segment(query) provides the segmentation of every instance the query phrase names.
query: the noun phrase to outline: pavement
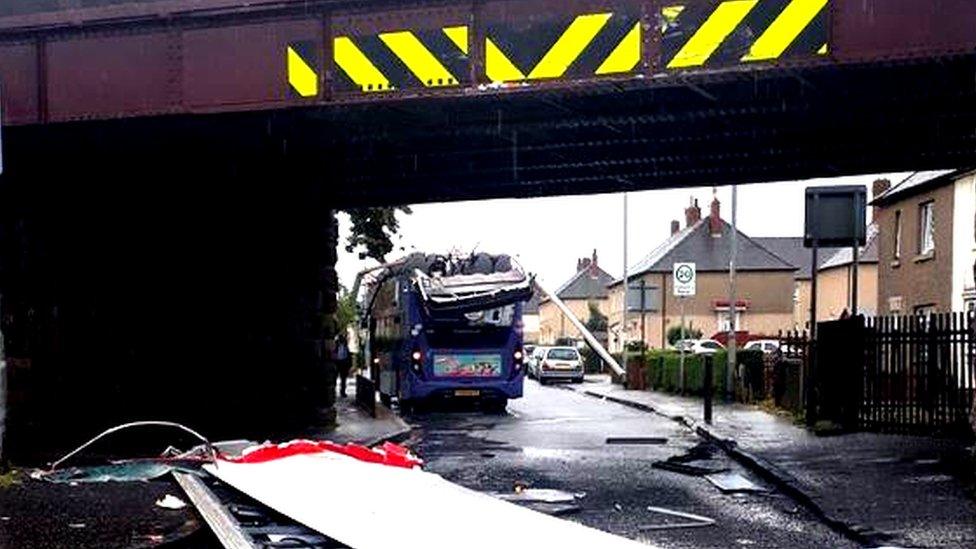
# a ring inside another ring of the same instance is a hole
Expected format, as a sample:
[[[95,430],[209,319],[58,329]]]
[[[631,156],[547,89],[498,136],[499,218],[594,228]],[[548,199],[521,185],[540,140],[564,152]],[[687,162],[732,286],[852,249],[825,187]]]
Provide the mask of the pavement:
[[[24,469],[17,469],[0,476],[0,548],[9,547],[95,549],[122,547],[220,547],[191,505],[178,510],[164,509],[155,504],[166,495],[172,495],[188,503],[188,498],[169,475],[151,481],[62,484],[33,480]],[[377,402],[378,417],[374,419],[356,407],[351,397],[337,400],[335,424],[312,425],[301,431],[281,436],[283,440],[302,436],[373,445],[386,440],[406,435],[409,431],[409,425]]]
[[[725,446],[733,457],[773,483],[809,508],[837,530],[867,545],[893,545],[907,547],[976,547],[976,511],[971,442],[925,437],[859,433],[836,436],[818,436],[795,424],[787,417],[775,415],[752,405],[715,403],[713,425],[702,424],[702,400],[648,391],[631,391],[610,383],[608,376],[590,376],[583,385],[572,386],[574,391],[626,405],[674,420]]]
[[[566,390],[567,385],[542,385],[527,379],[524,398],[509,401],[506,414],[490,414],[474,408],[428,409],[405,417],[414,429],[405,442],[425,461],[425,469],[476,491],[513,493],[515,485],[577,493],[579,510],[561,517],[661,548],[704,548],[727,547],[768,548],[857,548],[856,544],[833,531],[791,499],[717,449],[709,465],[732,470],[762,487],[763,493],[724,494],[704,478],[656,469],[654,463],[687,452],[703,442],[699,436],[687,427],[663,417]],[[712,525],[687,526],[688,521],[650,508],[701,516],[716,521]],[[608,437],[653,437],[649,444],[607,444]],[[519,547],[518,532],[513,532],[513,547]]]

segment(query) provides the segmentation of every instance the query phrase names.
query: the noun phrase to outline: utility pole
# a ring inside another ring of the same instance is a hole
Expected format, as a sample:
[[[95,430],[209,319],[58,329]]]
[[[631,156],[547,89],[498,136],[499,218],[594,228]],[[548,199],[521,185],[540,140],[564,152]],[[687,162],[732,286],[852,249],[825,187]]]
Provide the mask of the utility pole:
[[[734,373],[736,365],[736,332],[737,328],[736,317],[737,312],[736,283],[737,237],[737,185],[732,185],[732,202],[730,246],[731,246],[729,266],[729,326],[728,349],[728,360],[726,380],[726,391],[730,396],[734,391]]]
[[[677,297],[680,305],[680,321],[681,325],[680,332],[680,341],[682,342],[680,346],[679,373],[680,378],[679,385],[680,393],[684,395],[685,389],[685,346],[683,342],[686,338],[685,324],[686,320],[685,313],[685,306],[684,297]],[[710,379],[707,383],[706,387],[710,387],[712,385]]]
[[[859,252],[859,247],[856,240],[852,248],[852,264],[851,299],[851,317],[858,315],[858,290]]]
[[[641,316],[641,337],[642,349],[647,349],[646,343],[645,318],[646,302],[645,304],[646,286],[646,281],[642,276],[639,287],[641,294],[640,300]]]
[[[628,357],[626,336],[627,332],[626,328],[627,324],[628,301],[629,287],[627,245],[628,247],[628,195],[625,191],[623,194],[623,268],[622,289],[623,293],[620,330],[621,353],[624,371],[626,370]]]

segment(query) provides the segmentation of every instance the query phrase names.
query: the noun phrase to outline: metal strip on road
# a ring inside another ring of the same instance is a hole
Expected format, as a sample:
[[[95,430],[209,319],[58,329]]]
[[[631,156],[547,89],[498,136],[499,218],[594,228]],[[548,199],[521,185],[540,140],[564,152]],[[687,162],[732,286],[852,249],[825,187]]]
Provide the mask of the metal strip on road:
[[[195,507],[210,527],[222,545],[227,549],[258,549],[258,546],[251,541],[238,522],[198,477],[186,473],[174,472],[173,476],[177,482],[183,489]]]

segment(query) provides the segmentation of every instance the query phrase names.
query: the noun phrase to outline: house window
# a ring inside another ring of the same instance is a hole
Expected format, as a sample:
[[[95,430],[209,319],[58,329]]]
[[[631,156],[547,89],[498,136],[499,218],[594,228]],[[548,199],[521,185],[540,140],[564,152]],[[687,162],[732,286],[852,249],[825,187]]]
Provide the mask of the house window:
[[[931,315],[936,313],[936,306],[932,304],[928,304],[914,307],[914,314],[917,316],[927,317]]]
[[[895,212],[895,222],[894,233],[895,237],[894,248],[894,259],[900,259],[902,247],[902,226],[901,211],[899,210]]]
[[[935,249],[934,232],[934,202],[930,201],[919,205],[919,253],[924,254],[931,253]]]
[[[717,312],[717,331],[722,332],[728,332],[731,328],[729,310]],[[735,311],[735,331],[741,330],[741,311]]]

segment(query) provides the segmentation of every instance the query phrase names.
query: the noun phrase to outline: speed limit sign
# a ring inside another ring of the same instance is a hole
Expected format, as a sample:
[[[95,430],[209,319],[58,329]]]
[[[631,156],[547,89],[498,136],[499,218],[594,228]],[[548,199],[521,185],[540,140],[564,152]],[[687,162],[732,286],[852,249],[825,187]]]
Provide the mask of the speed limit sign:
[[[673,267],[673,292],[675,296],[682,297],[694,296],[696,293],[696,263],[675,263]]]

